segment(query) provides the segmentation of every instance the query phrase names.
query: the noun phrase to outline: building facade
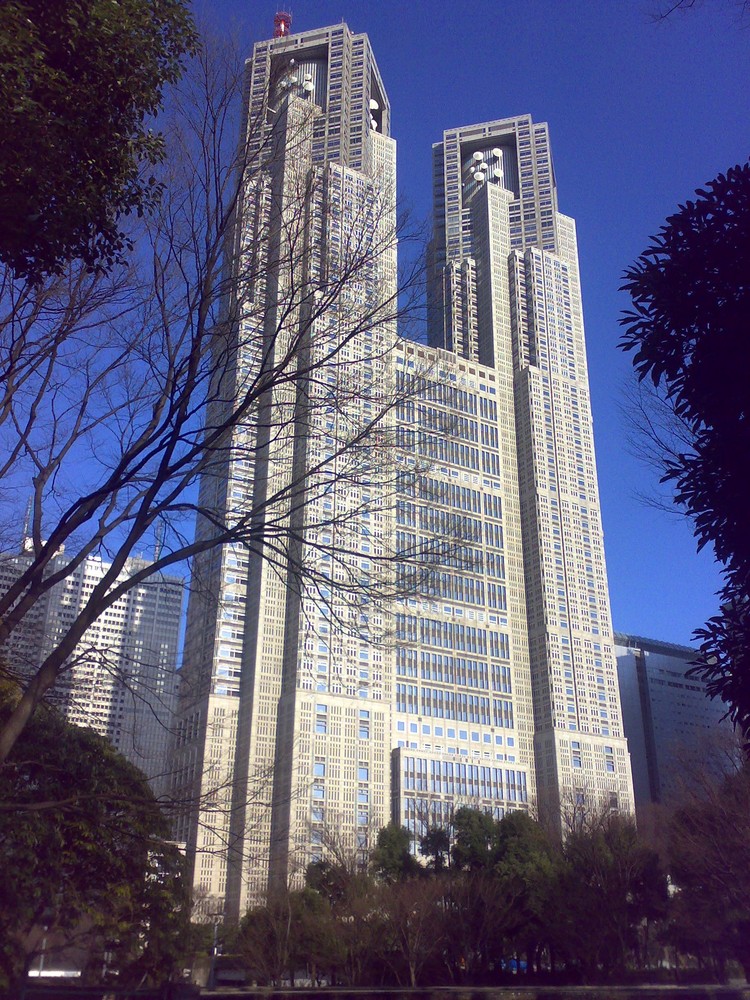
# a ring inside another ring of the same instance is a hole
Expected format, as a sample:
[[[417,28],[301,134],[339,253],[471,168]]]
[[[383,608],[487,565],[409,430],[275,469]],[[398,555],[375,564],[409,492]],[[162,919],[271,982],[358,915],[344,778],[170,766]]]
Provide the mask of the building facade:
[[[509,584],[524,582],[526,626],[515,633],[519,644],[528,641],[538,804],[541,811],[563,818],[566,810],[583,802],[630,811],[633,806],[632,779],[619,702],[593,438],[575,226],[574,221],[559,212],[548,128],[526,115],[447,131],[433,150],[434,234],[429,257],[430,341],[495,372],[498,383],[499,434],[509,445],[500,480],[507,495],[507,517],[517,521],[522,539],[522,567],[516,560],[508,566]]]
[[[398,408],[396,430],[400,468],[395,508],[397,565],[407,584],[392,603],[394,625],[393,649],[392,817],[411,831],[415,841],[432,827],[449,825],[453,810],[461,805],[480,808],[500,818],[507,809],[528,809],[536,800],[530,672],[512,396],[503,393],[503,370],[469,361],[449,351],[402,342],[397,355],[397,381],[406,390]]]
[[[177,691],[177,661],[184,583],[182,578],[156,574],[116,599],[89,627],[47,699],[58,707],[70,723],[91,728],[109,739],[115,748],[146,774],[157,791],[164,787],[170,760],[171,731]],[[6,648],[10,669],[20,677],[36,670],[66,632],[110,567],[99,558],[90,556],[36,603]],[[22,552],[0,556],[0,589],[9,586],[31,562],[31,556]],[[145,560],[130,559],[122,570],[123,579],[144,567]],[[51,561],[50,574],[67,564],[62,552]]]
[[[638,812],[650,804],[679,801],[692,767],[707,768],[732,746],[732,723],[724,717],[727,708],[721,701],[709,699],[703,681],[686,675],[696,659],[696,651],[688,647],[646,638],[615,633],[615,646],[624,725],[631,755],[636,808]]]
[[[524,116],[446,132],[434,151],[434,232],[428,258],[428,345],[399,340],[397,326],[395,159],[388,100],[368,40],[342,25],[258,43],[247,66],[247,141],[252,161],[237,227],[236,284],[243,296],[231,365],[236,394],[281,352],[296,357],[297,376],[270,389],[203,480],[201,504],[223,522],[257,510],[266,548],[218,547],[197,561],[189,607],[175,759],[174,792],[187,804],[175,835],[187,844],[205,914],[238,917],[270,888],[299,883],[309,862],[330,855],[365,860],[375,832],[391,818],[418,836],[463,804],[502,813],[538,805],[557,818],[581,800],[627,811],[632,808],[632,783],[619,706],[594,457],[574,223],[559,213],[547,129]]]
[[[386,500],[395,476],[384,449],[390,419],[391,355],[396,345],[396,249],[395,144],[389,133],[389,104],[369,43],[342,25],[256,44],[247,72],[247,144],[250,161],[238,236],[242,250],[233,263],[244,285],[237,337],[235,398],[264,371],[292,356],[295,375],[278,378],[245,423],[235,429],[224,459],[203,482],[201,507],[212,506],[223,521],[256,508],[264,526],[264,550],[250,554],[240,545],[217,548],[200,562],[189,605],[176,758],[175,792],[189,804],[175,831],[195,860],[194,880],[209,913],[215,905],[236,916],[270,887],[301,878],[306,864],[337,842],[364,851],[372,832],[387,822],[390,810],[391,671],[386,647],[387,611],[377,598],[394,572],[385,551],[393,534]]]

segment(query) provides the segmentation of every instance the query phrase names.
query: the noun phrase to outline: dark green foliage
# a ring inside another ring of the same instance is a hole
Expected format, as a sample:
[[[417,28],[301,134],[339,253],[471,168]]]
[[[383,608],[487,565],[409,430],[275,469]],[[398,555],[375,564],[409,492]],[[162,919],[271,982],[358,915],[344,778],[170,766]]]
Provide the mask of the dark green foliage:
[[[327,905],[323,910],[325,916],[322,937],[322,950],[308,957],[308,968],[328,976],[329,982],[342,981],[351,986],[373,981],[371,972],[373,964],[378,962],[382,945],[382,939],[376,883],[371,876],[360,870],[359,864],[348,858],[346,863],[315,862],[306,869],[307,893],[320,896]]]
[[[676,811],[670,826],[670,854],[673,880],[678,887],[670,931],[674,943],[683,950],[705,961],[721,979],[728,959],[736,959],[750,982],[750,769],[746,763],[743,768],[717,782],[707,781],[703,797]]]
[[[750,453],[750,398],[748,320],[750,313],[750,166],[750,162],[721,174],[669,219],[649,248],[627,272],[623,288],[631,294],[634,308],[621,319],[625,329],[620,347],[634,352],[633,364],[639,379],[649,378],[660,389],[690,437],[692,448],[682,453],[664,456],[664,480],[674,485],[674,499],[693,519],[699,548],[711,544],[724,569],[725,585],[721,593],[722,611],[700,631],[702,661],[695,671],[708,682],[709,693],[729,703],[732,719],[743,733],[750,730],[750,533],[747,529],[747,457]]]
[[[0,771],[0,861],[3,871],[3,903],[0,916],[0,975],[12,981],[32,958],[30,932],[44,925],[49,929],[48,938],[83,945],[94,957],[105,949],[114,953],[121,981],[166,978],[180,953],[180,939],[189,919],[181,855],[167,840],[168,826],[143,775],[94,732],[69,725],[47,708],[39,709]]]
[[[615,814],[603,818],[591,827],[570,833],[565,842],[555,898],[557,911],[555,935],[558,953],[580,969],[589,981],[601,973],[622,975],[628,962],[639,957],[639,929],[644,921],[654,921],[666,916],[667,898],[667,880],[657,854],[639,841],[634,822],[629,818]]]
[[[475,871],[491,869],[497,859],[498,851],[498,824],[489,813],[461,806],[456,812],[453,819],[454,841],[451,854],[455,867]]]
[[[447,829],[435,826],[419,839],[419,852],[421,856],[428,859],[428,865],[437,873],[441,872],[447,865],[450,857],[450,835]]]
[[[351,873],[344,868],[322,860],[309,863],[306,872],[306,885],[331,903],[339,902],[345,898],[351,877]]]
[[[404,830],[390,825],[379,839],[384,876],[375,881],[352,865],[322,861],[308,868],[308,886],[301,892],[282,894],[246,915],[240,934],[240,953],[249,972],[262,983],[278,982],[303,972],[313,980],[351,986],[497,985],[526,976],[539,980],[590,982],[621,980],[639,970],[653,969],[666,933],[673,946],[720,977],[734,958],[750,970],[750,770],[720,781],[706,776],[707,793],[676,813],[671,826],[672,880],[679,888],[673,899],[668,896],[666,870],[658,855],[638,833],[631,818],[593,808],[561,844],[523,811],[508,813],[502,820],[466,807],[456,812],[456,828],[464,837],[465,865],[438,871],[422,868],[420,877],[406,877],[398,861],[407,842]]]
[[[293,969],[309,968],[314,983],[320,976],[343,966],[345,958],[342,941],[338,933],[331,905],[325,898],[311,888],[307,888],[293,895],[293,904],[292,909],[294,924],[290,948],[290,964]]]
[[[158,111],[164,86],[178,78],[182,59],[195,45],[195,35],[187,0],[7,0],[0,7],[0,224],[0,260],[20,275],[36,279],[60,269],[66,260],[77,257],[92,267],[110,267],[128,245],[120,223],[124,215],[149,210],[159,192],[149,169],[164,155],[161,138],[150,129],[148,119]]]
[[[371,856],[371,867],[374,874],[382,881],[392,883],[414,876],[422,871],[421,867],[410,852],[411,837],[408,830],[394,823],[390,823],[379,831],[375,848]]]
[[[526,953],[530,967],[538,963],[539,956],[548,940],[548,916],[551,911],[553,891],[560,861],[555,842],[551,841],[545,830],[525,812],[508,812],[498,824],[498,858],[495,868],[498,876],[503,879],[514,899],[513,922],[509,924],[507,936],[518,952]]]
[[[290,894],[278,893],[268,899],[266,904],[250,910],[241,921],[238,934],[236,947],[252,977],[261,985],[277,985],[289,969],[291,948],[292,902]]]

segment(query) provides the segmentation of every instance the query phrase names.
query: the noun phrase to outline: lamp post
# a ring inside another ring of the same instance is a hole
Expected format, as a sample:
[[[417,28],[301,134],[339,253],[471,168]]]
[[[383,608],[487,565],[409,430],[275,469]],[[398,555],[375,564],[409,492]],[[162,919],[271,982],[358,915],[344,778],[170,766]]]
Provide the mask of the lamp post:
[[[210,966],[207,987],[209,989],[214,989],[215,985],[216,959],[218,951],[218,931],[219,923],[224,914],[222,912],[210,914],[213,919],[213,937]]]

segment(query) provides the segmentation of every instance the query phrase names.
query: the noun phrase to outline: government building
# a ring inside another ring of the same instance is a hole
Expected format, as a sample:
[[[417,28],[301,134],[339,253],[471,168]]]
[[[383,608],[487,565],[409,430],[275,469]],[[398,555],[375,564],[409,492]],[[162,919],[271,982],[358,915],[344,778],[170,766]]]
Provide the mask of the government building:
[[[418,837],[465,805],[492,811],[531,810],[562,828],[581,807],[631,812],[632,778],[620,710],[593,443],[575,227],[559,210],[548,128],[525,115],[448,130],[433,148],[433,232],[427,259],[427,334],[418,342],[402,336],[405,295],[397,271],[396,144],[390,133],[390,104],[368,39],[343,25],[291,35],[287,15],[278,15],[275,38],[256,44],[246,73],[248,175],[236,224],[233,280],[239,309],[231,356],[232,392],[215,394],[220,408],[268,376],[268,388],[203,479],[201,504],[225,524],[250,512],[263,537],[263,545],[227,544],[198,559],[190,597],[174,762],[173,792],[186,804],[175,835],[186,844],[205,915],[237,917],[272,888],[301,884],[307,864],[326,857],[364,864],[379,828],[393,819]]]

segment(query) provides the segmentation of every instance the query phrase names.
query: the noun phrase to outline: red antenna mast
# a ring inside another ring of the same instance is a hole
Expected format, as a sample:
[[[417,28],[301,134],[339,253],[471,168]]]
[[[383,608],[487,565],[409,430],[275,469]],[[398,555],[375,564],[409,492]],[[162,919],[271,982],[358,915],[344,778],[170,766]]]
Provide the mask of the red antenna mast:
[[[284,11],[278,11],[274,17],[274,38],[279,38],[286,37],[291,34],[292,14]]]

